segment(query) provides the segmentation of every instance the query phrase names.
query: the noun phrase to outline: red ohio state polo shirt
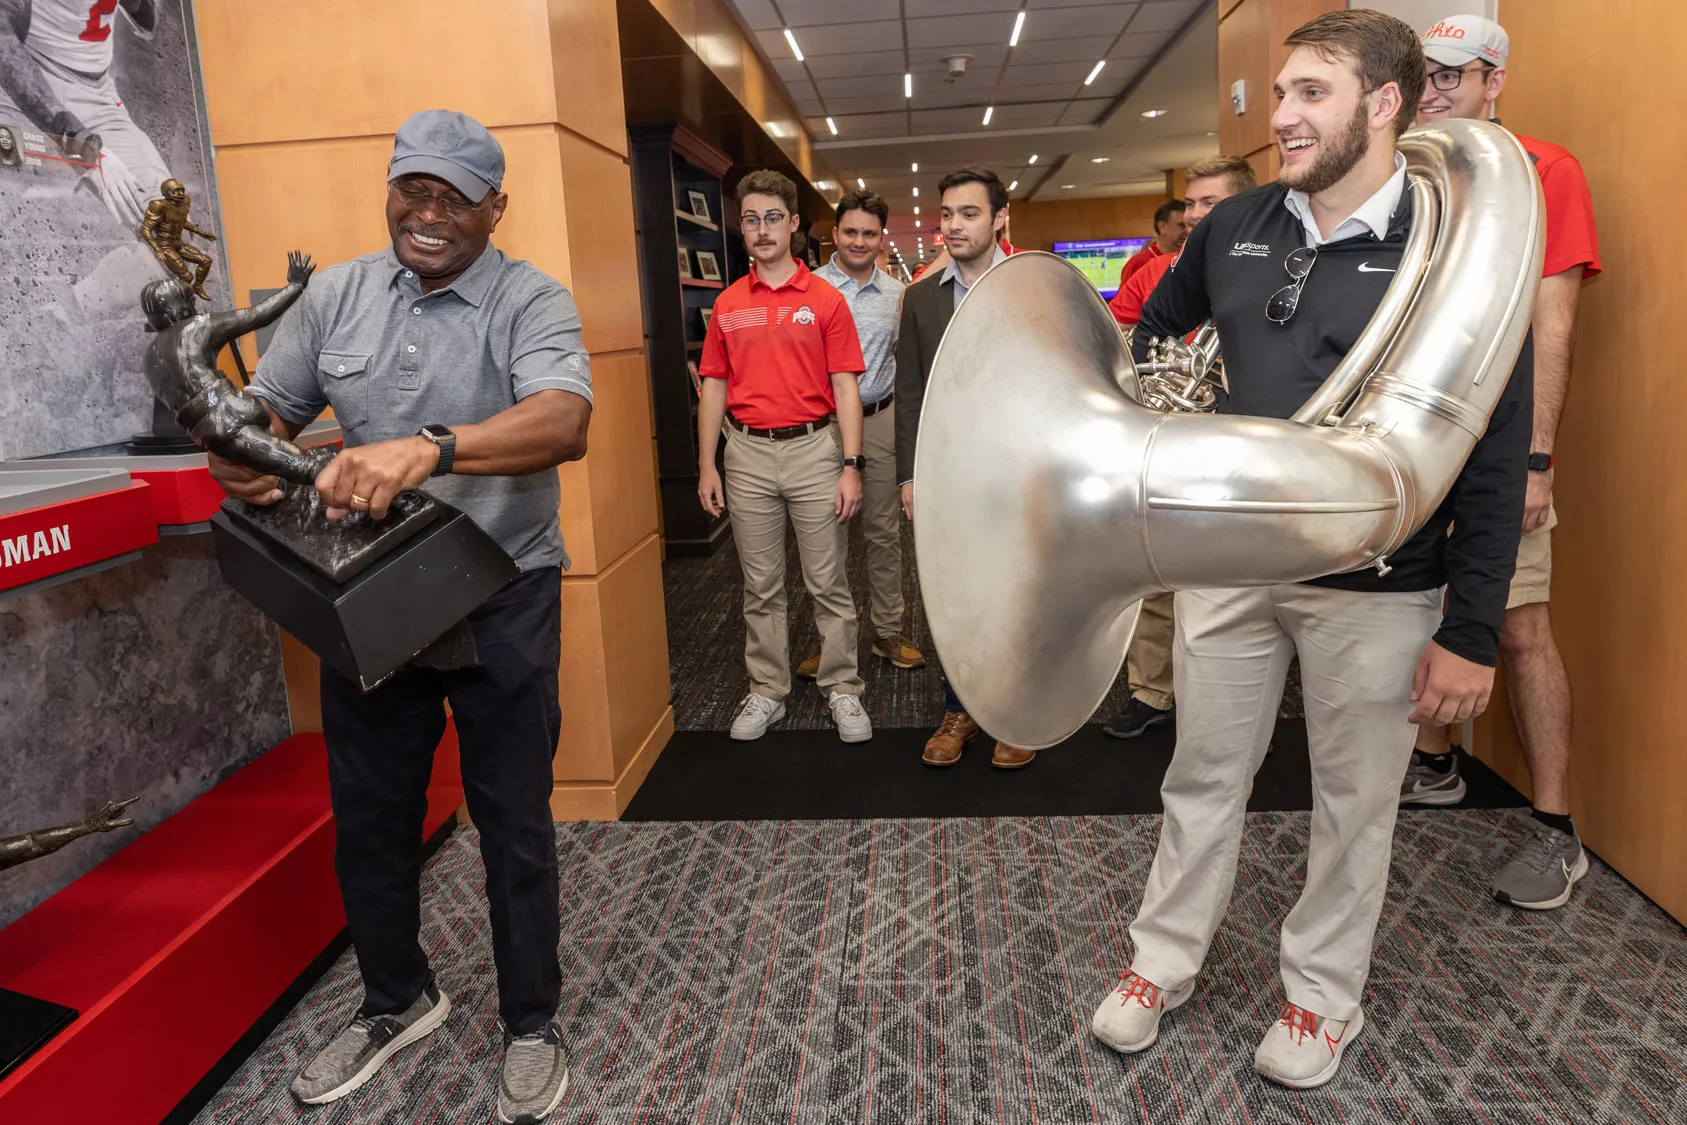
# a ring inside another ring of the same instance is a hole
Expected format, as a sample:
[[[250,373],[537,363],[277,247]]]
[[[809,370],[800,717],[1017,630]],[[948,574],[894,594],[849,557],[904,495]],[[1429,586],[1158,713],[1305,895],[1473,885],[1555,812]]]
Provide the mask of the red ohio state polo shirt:
[[[700,377],[726,380],[728,411],[740,422],[757,430],[799,425],[825,418],[837,409],[830,374],[839,372],[862,373],[865,366],[853,317],[846,299],[828,283],[814,276],[800,261],[793,276],[775,289],[760,280],[753,263],[749,273],[722,291],[714,304],[699,367]]]

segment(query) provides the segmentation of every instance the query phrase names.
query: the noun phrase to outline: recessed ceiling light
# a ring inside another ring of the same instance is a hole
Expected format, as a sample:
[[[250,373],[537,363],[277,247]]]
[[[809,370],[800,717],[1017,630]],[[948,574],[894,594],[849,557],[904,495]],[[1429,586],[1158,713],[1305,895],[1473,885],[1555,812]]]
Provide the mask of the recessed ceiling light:
[[[801,62],[805,61],[793,32],[789,28],[785,28],[783,33],[795,56],[797,61]]]
[[[993,105],[987,107],[984,115],[982,125],[989,126],[993,112]]]
[[[1064,184],[1060,186],[1062,190],[1070,190],[1075,188],[1076,184]]]
[[[921,228],[921,221],[917,219],[913,222],[916,229]]]
[[[1008,191],[1010,192],[1016,189],[1018,184],[1018,180],[1014,180],[1009,184]]]
[[[917,217],[920,213],[920,207],[916,205],[913,208],[913,214]]]
[[[1017,15],[1010,38],[1009,43],[1009,47],[1016,47],[1024,22],[1026,13],[1022,9]]]
[[[916,174],[919,170],[919,165],[917,162],[913,162],[911,166],[911,171]]]
[[[859,189],[865,190],[865,184],[864,179],[858,177],[857,181]]]
[[[1031,165],[1035,165],[1039,158],[1037,154],[1032,154],[1029,159],[1028,163]]]
[[[1108,156],[1092,157],[1091,162],[1095,164],[1102,164],[1107,162],[1111,159]]]
[[[1096,64],[1085,80],[1084,85],[1090,85],[1100,73],[1105,65],[1105,60],[1099,60]]]
[[[912,98],[912,78],[911,73],[905,73],[904,78],[904,89],[906,98]]]
[[[832,117],[827,117],[825,120],[831,134],[836,135],[838,134],[838,130]]]
[[[1164,109],[1151,109],[1140,112],[1140,117],[1147,119],[1151,119],[1160,117],[1166,115],[1168,111]]]
[[[912,190],[913,197],[918,198],[920,193],[918,187],[914,187]]]

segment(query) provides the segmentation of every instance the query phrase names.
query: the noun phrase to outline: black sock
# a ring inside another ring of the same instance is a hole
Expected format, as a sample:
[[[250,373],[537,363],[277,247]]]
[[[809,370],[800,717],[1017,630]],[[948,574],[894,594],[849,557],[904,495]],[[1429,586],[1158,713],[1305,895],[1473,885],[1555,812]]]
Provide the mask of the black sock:
[[[1446,774],[1454,768],[1455,762],[1452,753],[1432,754],[1414,748],[1414,757],[1418,764],[1432,769],[1439,773]]]
[[[1571,836],[1575,836],[1575,830],[1572,819],[1568,814],[1552,814],[1543,812],[1538,809],[1533,809],[1532,814],[1535,819],[1558,831]]]

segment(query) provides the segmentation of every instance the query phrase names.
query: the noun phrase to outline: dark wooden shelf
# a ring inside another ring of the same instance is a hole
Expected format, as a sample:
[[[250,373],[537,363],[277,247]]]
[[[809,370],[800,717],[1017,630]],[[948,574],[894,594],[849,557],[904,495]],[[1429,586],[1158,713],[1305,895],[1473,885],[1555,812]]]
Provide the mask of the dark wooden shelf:
[[[693,342],[687,342],[684,349],[688,352],[701,350],[703,346],[703,341],[697,341]]]
[[[718,224],[699,218],[693,214],[676,208],[675,213],[676,217],[696,225],[706,230],[718,232],[720,228]]]
[[[685,287],[702,288],[718,290],[725,288],[722,282],[709,281],[701,279],[681,278],[679,283]]]

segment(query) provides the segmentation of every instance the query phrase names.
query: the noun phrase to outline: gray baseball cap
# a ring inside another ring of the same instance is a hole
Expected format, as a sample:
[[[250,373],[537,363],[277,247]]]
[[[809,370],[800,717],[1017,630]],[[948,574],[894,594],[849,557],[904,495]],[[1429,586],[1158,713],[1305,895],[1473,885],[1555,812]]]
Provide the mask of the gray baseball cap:
[[[450,184],[472,203],[479,203],[490,192],[500,191],[506,160],[500,144],[483,125],[462,113],[448,110],[427,110],[415,114],[403,123],[397,131],[388,177],[389,183],[403,176],[421,174],[436,177]]]

